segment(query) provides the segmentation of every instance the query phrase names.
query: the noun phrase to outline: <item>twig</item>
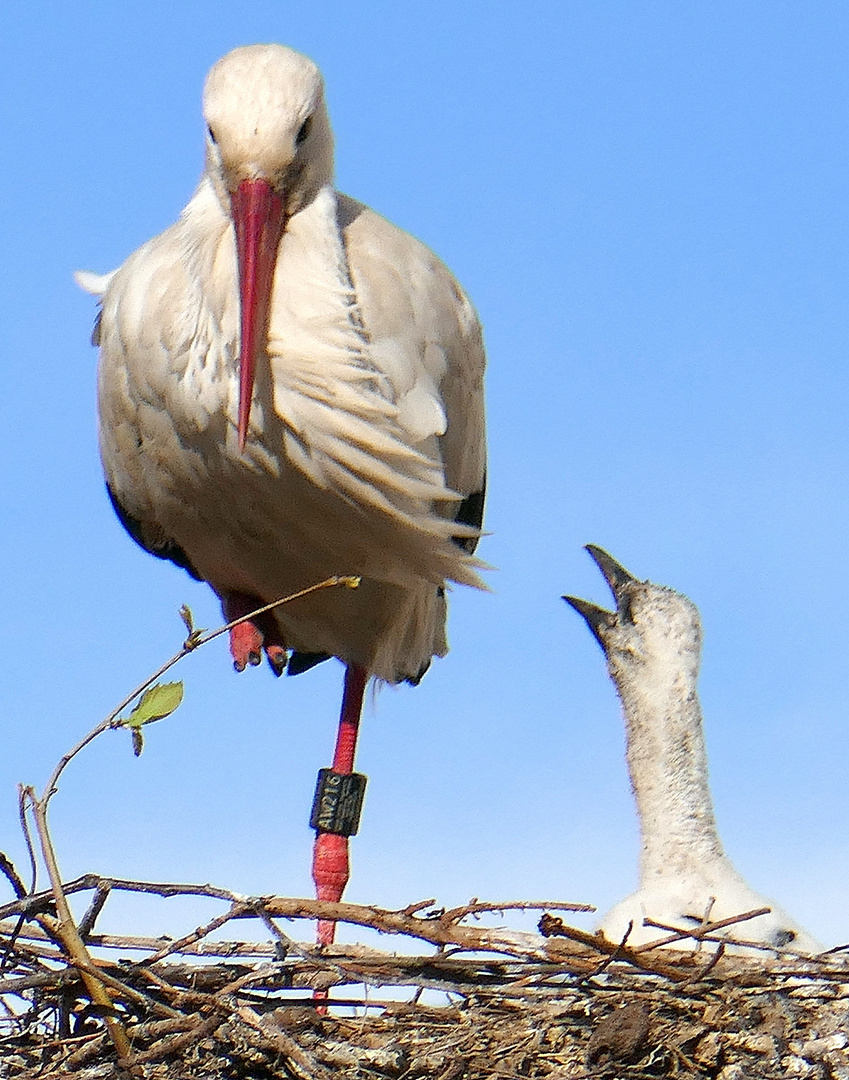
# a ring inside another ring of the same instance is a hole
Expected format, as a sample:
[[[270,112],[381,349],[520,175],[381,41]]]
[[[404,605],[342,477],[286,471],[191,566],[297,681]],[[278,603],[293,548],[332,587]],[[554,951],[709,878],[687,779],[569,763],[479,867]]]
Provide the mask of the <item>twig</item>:
[[[260,607],[206,634],[191,633],[178,652],[163,664],[129,694],[97,725],[61,758],[50,777],[40,799],[47,805],[57,789],[58,781],[63,771],[74,757],[103,732],[117,726],[122,726],[118,718],[121,712],[185,656],[244,622],[252,619],[277,607],[323,589],[341,586],[351,588],[357,588],[361,579],[357,577],[337,575],[285,597]]]
[[[22,880],[19,876],[13,863],[4,853],[0,852],[0,869],[11,885],[15,895],[19,898],[26,894],[26,890]],[[0,961],[0,974],[6,970],[17,938],[25,921],[22,915],[19,919],[11,933]]]
[[[166,1035],[149,1048],[133,1055],[127,1060],[127,1065],[131,1067],[155,1062],[168,1055],[179,1053],[185,1048],[214,1033],[224,1021],[219,1015],[203,1019],[198,1019],[193,1026],[179,1034]]]
[[[544,934],[564,937],[606,954],[619,953],[622,959],[636,967],[654,974],[659,974],[678,982],[685,980],[686,976],[671,966],[645,960],[636,949],[628,948],[609,941],[601,934],[593,935],[564,925],[560,919],[544,916],[540,923],[540,929]]]
[[[79,976],[73,968],[68,968],[58,971],[53,970],[39,974],[5,979],[0,984],[0,994],[17,995],[26,990],[43,987],[60,988],[66,984],[79,981]]]
[[[258,608],[253,611],[230,622],[209,633],[198,637],[193,642],[191,637],[187,639],[188,651],[193,651],[212,640],[228,632],[236,626],[285,604],[301,598],[317,591],[334,587],[358,588],[361,580],[359,576],[345,576],[335,575],[330,578]]]
[[[270,962],[242,975],[228,983],[219,991],[219,995],[232,995],[257,983],[265,982],[272,978],[280,975],[282,964],[278,962]]]
[[[2,852],[0,852],[0,870],[10,883],[16,896],[20,898],[26,894],[26,889],[12,861]]]
[[[468,915],[489,912],[501,912],[511,910],[551,910],[577,912],[593,912],[597,909],[592,905],[587,904],[553,901],[518,901],[502,903],[482,903],[472,899],[468,904],[447,910],[439,916],[439,921],[443,923],[459,922]],[[402,913],[412,914],[408,908]]]
[[[158,1012],[164,1016],[173,1019],[181,1015],[181,1014],[144,993],[133,988],[125,982],[108,973],[101,967],[96,967],[92,964],[84,966],[80,961],[72,960],[73,965],[80,973],[81,977],[88,975],[114,990],[126,999],[154,1012]]]
[[[267,942],[217,941],[205,942],[201,939],[198,943],[187,945],[176,951],[182,955],[191,955],[215,957],[260,957],[273,956],[276,950],[274,946]],[[92,934],[86,939],[89,947],[152,952],[162,948],[164,938],[127,935],[103,934]],[[35,927],[30,927],[22,931],[17,937],[18,942],[26,942],[32,940],[53,940],[49,934]],[[45,950],[39,954],[57,959],[61,954]],[[6,923],[0,923],[0,936],[9,931]]]
[[[83,941],[78,932],[66,897],[62,889],[61,876],[47,823],[46,812],[47,799],[38,800],[32,788],[24,788],[24,797],[28,800],[34,815],[44,861],[52,886],[58,914],[57,930],[70,958],[77,966],[93,1003],[101,1010],[102,1017],[119,1059],[126,1058],[130,1052],[130,1044],[123,1025],[118,1017],[113,1001],[103,981],[92,972],[94,965]]]
[[[706,965],[695,973],[690,981],[695,982],[702,981],[714,968],[725,953],[726,943],[722,940],[718,945],[715,951]]]
[[[112,890],[148,893],[162,897],[187,896],[201,896],[236,903],[243,899],[238,894],[207,884],[185,884],[149,882],[115,878],[105,878],[95,874],[86,874],[64,884],[63,889],[66,895],[89,890],[96,890],[108,883]],[[53,897],[52,890],[47,890],[27,895],[20,900],[0,906],[0,919],[21,913],[31,913],[51,902]]]
[[[88,908],[80,921],[77,929],[80,936],[84,941],[93,929],[95,923],[111,892],[111,882],[106,882],[97,887]]]
[[[279,959],[292,954],[314,962],[317,953],[317,949],[297,943],[282,931],[264,909],[261,901],[251,905],[254,912],[274,936]],[[329,961],[326,954],[322,954],[322,967],[330,971],[343,981],[348,977],[345,968]]]
[[[717,930],[767,914],[772,910],[768,907],[761,907],[738,915],[714,922],[706,923],[702,922],[698,926],[683,929],[646,918],[643,921],[644,925],[669,931],[668,937],[658,939],[635,948],[635,952],[640,953],[658,948],[676,941],[691,938],[698,940],[710,939],[710,935],[715,934]]]
[[[70,1055],[61,1063],[59,1076],[64,1076],[75,1068],[97,1055],[105,1039],[105,1034],[99,1034],[87,1044],[81,1047]]]
[[[426,908],[431,908],[436,903],[435,898],[431,898],[413,903],[400,910],[400,913],[404,915],[411,916]]]
[[[226,912],[181,938],[173,941],[163,946],[152,955],[140,962],[144,965],[150,965],[173,953],[178,952],[184,947],[192,944],[250,909],[244,902],[236,902]]]
[[[31,876],[31,884],[29,892],[34,893],[36,888],[38,869],[34,846],[27,816],[27,802],[24,791],[24,785],[18,784],[18,795],[19,817],[30,862]]]
[[[616,960],[623,956],[623,951],[633,930],[633,921],[630,920],[622,937],[616,949],[608,954],[597,966],[592,972],[583,977],[581,981],[585,982],[598,976]]]
[[[243,1006],[235,1009],[236,1014],[249,1026],[259,1033],[276,1049],[284,1054],[298,1073],[310,1080],[332,1080],[332,1074],[314,1058],[308,1054],[292,1039],[281,1030],[271,1017],[259,1017],[252,1009]]]
[[[406,916],[401,912],[359,905],[277,897],[264,899],[265,910],[271,915],[290,918],[321,918],[368,926],[386,932],[401,934],[426,940],[435,945],[452,945],[468,951],[484,951],[532,956],[538,959],[556,960],[560,958],[556,943],[541,941],[536,945],[528,934],[527,942],[499,937],[499,932],[494,930],[482,931],[456,923],[446,924],[441,920]],[[620,947],[601,937],[563,926],[562,920],[551,918],[560,927],[554,932],[605,954]],[[625,949],[622,958],[642,969],[680,981],[687,977],[677,970],[659,963],[651,963],[636,955],[633,950]]]
[[[105,881],[99,883],[95,896],[79,927],[75,924],[64,889],[47,820],[47,810],[64,770],[79,753],[104,731],[125,725],[119,715],[184,656],[242,623],[289,602],[325,588],[340,586],[355,588],[361,583],[358,577],[335,576],[291,595],[260,607],[207,634],[193,630],[189,612],[182,613],[189,633],[179,651],[136,688],[98,724],[60,758],[39,797],[32,786],[19,786],[19,814],[32,869],[31,895],[35,893],[38,867],[32,836],[29,829],[28,810],[32,810],[57,912],[57,919],[40,914],[35,915],[36,920],[48,934],[57,938],[68,957],[78,970],[92,1002],[100,1012],[119,1059],[125,1060],[130,1052],[130,1043],[106,986],[110,981],[94,966],[83,939],[91,930],[113,884]],[[27,897],[20,879],[5,856],[1,868],[11,882],[17,897],[18,931],[28,911],[33,911],[33,896]],[[229,913],[214,922],[220,926],[238,910],[238,903],[233,903]],[[138,993],[118,982],[121,993],[131,999]],[[3,961],[4,965],[14,946],[14,932]],[[168,950],[160,950],[150,960],[168,954]],[[197,932],[203,937],[209,929]]]

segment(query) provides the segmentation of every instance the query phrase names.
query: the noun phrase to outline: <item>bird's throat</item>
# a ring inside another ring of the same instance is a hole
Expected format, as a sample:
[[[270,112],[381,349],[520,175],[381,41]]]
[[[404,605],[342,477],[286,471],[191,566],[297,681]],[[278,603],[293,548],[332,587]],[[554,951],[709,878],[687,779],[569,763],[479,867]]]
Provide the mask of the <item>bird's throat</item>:
[[[258,354],[266,347],[269,311],[278,247],[287,222],[282,198],[264,179],[250,179],[242,182],[231,196],[232,213],[236,237],[240,303],[240,393],[238,423],[239,446],[243,451],[247,438]]]

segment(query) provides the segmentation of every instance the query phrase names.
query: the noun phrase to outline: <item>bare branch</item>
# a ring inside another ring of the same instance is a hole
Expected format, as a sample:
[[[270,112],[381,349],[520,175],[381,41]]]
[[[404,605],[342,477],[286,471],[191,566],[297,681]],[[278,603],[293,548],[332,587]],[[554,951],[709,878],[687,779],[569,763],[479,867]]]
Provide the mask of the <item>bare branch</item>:
[[[191,633],[178,652],[163,664],[129,694],[97,725],[61,758],[50,777],[40,798],[46,807],[57,788],[59,778],[66,767],[86,746],[105,731],[120,725],[119,716],[125,709],[185,656],[239,625],[277,607],[323,589],[335,587],[357,588],[360,581],[358,577],[344,576],[334,576],[321,582],[265,605],[204,635],[196,637]]]
[[[645,944],[636,948],[635,952],[649,951],[674,942],[691,938],[698,940],[713,940],[712,936],[720,929],[767,914],[772,910],[768,907],[761,907],[744,913],[711,923],[702,922],[697,926],[690,928],[680,928],[657,922],[647,918],[643,920],[644,925],[669,931],[669,936]]]
[[[0,852],[0,870],[10,883],[15,894],[19,898],[26,894],[26,889],[11,860],[2,852]]]
[[[593,905],[555,901],[517,901],[502,903],[481,903],[476,900],[472,900],[466,905],[456,907],[448,910],[439,916],[439,920],[444,923],[458,922],[469,915],[474,914],[491,912],[496,913],[511,910],[552,910],[576,912],[593,912],[597,910]],[[418,905],[411,912],[410,908],[404,908],[404,914],[412,914],[425,905]]]
[[[46,801],[37,800],[33,788],[24,788],[23,794],[32,807],[45,864],[52,886],[58,914],[57,931],[70,958],[79,969],[92,1001],[102,1012],[102,1017],[119,1058],[126,1058],[130,1051],[130,1044],[111,997],[102,980],[95,971],[90,956],[79,934],[62,887],[61,877],[48,828],[46,814]]]

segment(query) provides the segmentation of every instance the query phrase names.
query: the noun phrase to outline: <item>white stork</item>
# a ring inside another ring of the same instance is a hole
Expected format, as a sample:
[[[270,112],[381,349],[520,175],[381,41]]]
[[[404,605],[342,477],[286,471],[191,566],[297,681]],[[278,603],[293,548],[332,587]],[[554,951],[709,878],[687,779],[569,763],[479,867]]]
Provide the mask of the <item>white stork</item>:
[[[110,275],[79,274],[80,285],[102,297],[94,339],[99,346],[99,444],[110,497],[124,528],[149,553],[171,560],[214,588],[228,621],[335,574],[362,576],[358,590],[326,589],[233,630],[229,642],[236,670],[260,663],[264,651],[274,672],[296,674],[333,655],[347,666],[335,775],[350,773],[367,677],[417,684],[434,656],[445,655],[446,581],[480,587],[473,552],[481,524],[485,483],[482,337],[477,315],[451,273],[423,244],[332,186],[333,146],[320,72],[311,60],[276,43],[237,48],[213,65],[205,84],[206,168],[198,188],[175,224],[145,244]],[[313,873],[320,898],[339,899],[347,879],[347,836],[317,828]],[[332,941],[333,922],[319,925],[320,940]]]
[[[626,732],[626,756],[640,823],[642,845],[639,888],[605,915],[600,927],[610,940],[626,940],[633,946],[659,939],[658,928],[644,924],[645,918],[664,925],[687,926],[722,921],[761,908],[769,911],[730,929],[730,935],[780,950],[819,953],[821,946],[779,906],[751,888],[726,855],[717,827],[711,796],[701,708],[697,689],[702,636],[698,609],[686,596],[648,581],[640,581],[600,547],[586,546],[614,595],[615,612],[569,595],[563,598],[582,615],[603,650],[610,675],[622,703]]]

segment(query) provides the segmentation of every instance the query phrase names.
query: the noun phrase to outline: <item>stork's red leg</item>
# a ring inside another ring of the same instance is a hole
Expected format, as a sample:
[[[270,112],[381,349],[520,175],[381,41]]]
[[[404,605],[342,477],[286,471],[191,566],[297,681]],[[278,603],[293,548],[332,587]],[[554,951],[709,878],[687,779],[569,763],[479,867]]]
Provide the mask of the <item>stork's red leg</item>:
[[[343,701],[331,773],[344,776],[352,774],[363,701],[368,674],[364,668],[350,664],[346,669]],[[315,842],[312,873],[318,899],[339,902],[349,878],[348,836],[318,828]],[[320,944],[330,944],[334,941],[336,923],[329,920],[318,920],[317,939]]]
[[[271,612],[267,612],[253,619],[248,619],[229,630],[230,649],[235,669],[240,672],[250,665],[255,666],[261,663],[263,649],[275,675],[280,675],[285,669],[288,656],[286,646],[275,618]],[[264,601],[254,596],[240,593],[228,593],[222,599],[222,607],[227,623],[236,620],[263,606]]]

